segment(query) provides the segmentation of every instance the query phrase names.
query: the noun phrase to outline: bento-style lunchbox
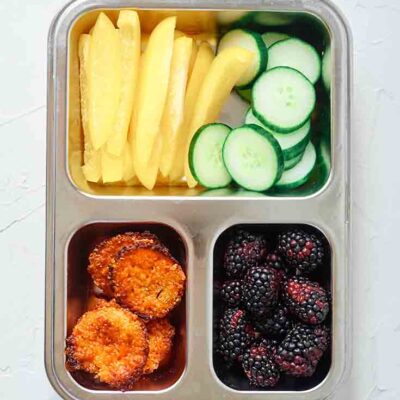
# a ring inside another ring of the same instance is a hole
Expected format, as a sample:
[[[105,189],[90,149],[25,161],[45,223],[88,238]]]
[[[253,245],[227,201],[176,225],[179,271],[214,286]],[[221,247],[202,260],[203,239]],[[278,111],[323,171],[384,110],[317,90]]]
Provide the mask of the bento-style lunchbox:
[[[350,207],[349,152],[352,50],[349,28],[339,11],[328,0],[290,1],[145,1],[76,0],[65,6],[53,21],[48,42],[48,99],[45,363],[48,379],[63,399],[184,399],[261,398],[318,400],[327,397],[338,387],[349,366],[350,326],[349,260]],[[112,100],[117,88],[128,100],[133,78],[114,71],[136,63],[138,71],[137,91],[131,93],[130,106]],[[124,135],[110,139],[109,125],[113,106],[126,127]],[[140,29],[140,43],[134,43],[135,26]],[[114,85],[97,86],[111,77]],[[123,64],[112,63],[117,53]],[[136,62],[129,47],[137,50]]]

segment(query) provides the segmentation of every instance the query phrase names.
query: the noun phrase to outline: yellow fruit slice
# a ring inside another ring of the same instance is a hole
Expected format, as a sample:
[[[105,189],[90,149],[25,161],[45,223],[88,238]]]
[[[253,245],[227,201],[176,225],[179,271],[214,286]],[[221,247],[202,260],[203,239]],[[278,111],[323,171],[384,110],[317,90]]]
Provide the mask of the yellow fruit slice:
[[[90,35],[86,34],[82,34],[79,39],[78,48],[80,67],[80,86],[81,108],[81,115],[84,138],[84,166],[82,167],[82,171],[86,179],[91,182],[98,182],[101,177],[101,156],[100,152],[93,149],[89,133],[88,118],[88,105],[89,101],[88,96],[88,62],[90,53],[91,39]]]
[[[173,48],[174,34],[176,19],[175,17],[171,17],[164,20],[155,28],[150,37],[144,56],[144,60],[140,72],[140,94],[138,99],[135,103],[135,108],[137,108],[137,117],[135,123],[135,147],[134,160],[136,173],[140,181],[144,184],[146,169],[149,165],[150,159],[153,153],[153,148],[160,131],[160,125],[164,108],[166,103],[170,71]]]
[[[152,32],[155,27],[163,20],[168,17],[175,16],[177,17],[176,28],[182,31],[189,33],[211,32],[216,31],[216,17],[214,12],[210,11],[189,11],[167,10],[140,10],[138,11],[141,21],[142,31],[147,32]]]
[[[123,178],[122,178],[124,182],[130,182],[135,176],[134,164],[133,163],[131,148],[130,144],[126,141],[123,152]]]
[[[204,79],[211,65],[214,58],[214,54],[209,44],[207,43],[202,43],[199,48],[189,80],[185,97],[184,120],[179,133],[176,155],[170,173],[170,181],[173,183],[181,178],[184,172],[184,163],[187,139],[191,121],[193,115],[195,103]]]
[[[92,182],[97,182],[101,179],[102,173],[102,163],[101,150],[93,150],[90,157],[87,156],[87,152],[85,150],[86,156],[86,161],[82,167],[82,171],[87,181]]]
[[[110,154],[104,147],[101,155],[102,175],[102,179],[103,183],[112,183],[119,182],[123,180],[124,166],[124,155],[117,156]]]
[[[142,53],[146,50],[150,36],[150,34],[146,33],[142,33],[141,36],[141,51]]]
[[[189,133],[186,144],[185,157],[185,168],[184,172],[187,180],[188,185],[191,189],[198,184],[192,175],[190,170],[187,156],[191,140],[194,134],[202,125],[216,121],[225,102],[234,86],[244,73],[251,63],[254,57],[254,53],[239,47],[233,47],[222,51],[215,57],[203,82],[194,108],[193,117],[190,124]]]
[[[119,28],[119,36],[121,48],[122,72],[122,76],[121,93],[116,117],[114,130],[107,143],[107,151],[114,155],[121,155],[127,138],[129,125],[132,114],[134,95],[136,88],[139,69],[139,63],[141,50],[140,27],[139,17],[135,11],[126,10],[122,10],[119,15],[117,25]]]
[[[121,88],[121,58],[119,34],[108,17],[104,13],[100,13],[93,30],[92,37],[90,55],[88,65],[88,97],[89,101],[88,108],[88,122],[91,141],[94,149],[98,151],[107,141],[114,130],[116,116],[120,98]]]
[[[189,68],[191,56],[193,39],[183,36],[175,39],[174,44],[167,98],[166,104],[164,110],[160,131],[163,136],[163,146],[160,167],[160,171],[165,178],[169,175],[177,149],[178,132],[183,121],[184,111],[184,102],[188,77]]]
[[[158,172],[161,159],[163,144],[163,139],[161,133],[157,138],[154,146],[152,155],[146,168],[142,172],[140,177],[138,177],[143,186],[149,190],[153,189],[157,181]]]
[[[199,45],[194,41],[192,43],[192,49],[191,56],[189,64],[189,68],[188,77],[190,79],[195,63],[199,49]]]

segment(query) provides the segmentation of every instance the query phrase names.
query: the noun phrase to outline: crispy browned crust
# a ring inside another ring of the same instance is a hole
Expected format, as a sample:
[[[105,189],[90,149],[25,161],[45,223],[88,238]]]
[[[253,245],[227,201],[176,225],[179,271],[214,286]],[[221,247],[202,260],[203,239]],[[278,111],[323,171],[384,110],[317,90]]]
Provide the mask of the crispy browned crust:
[[[148,244],[161,244],[158,238],[154,235],[147,231],[145,232],[129,232],[111,237],[103,241],[93,250],[89,256],[89,262],[88,271],[97,287],[101,289],[106,296],[112,297],[112,290],[109,283],[109,265],[113,262],[114,258],[123,247],[131,246],[137,244],[143,243]]]
[[[146,326],[148,331],[149,339],[149,351],[148,358],[143,371],[144,374],[149,374],[166,365],[169,361],[173,343],[173,338],[175,334],[175,329],[167,319],[162,319],[158,320],[153,320],[148,322]]]
[[[181,267],[178,263],[169,253],[164,246],[157,244],[143,243],[123,248],[115,258],[109,269],[110,273],[110,279],[114,295],[118,303],[136,313],[142,317],[150,319],[157,318],[163,318],[180,302],[184,293],[186,277]]]
[[[143,369],[147,361],[149,349],[148,333],[144,322],[136,315],[122,308],[113,301],[108,303],[100,302],[99,308],[87,312],[81,317],[66,341],[66,366],[69,371],[85,371],[93,375],[98,380],[120,390],[130,390],[143,373]]]

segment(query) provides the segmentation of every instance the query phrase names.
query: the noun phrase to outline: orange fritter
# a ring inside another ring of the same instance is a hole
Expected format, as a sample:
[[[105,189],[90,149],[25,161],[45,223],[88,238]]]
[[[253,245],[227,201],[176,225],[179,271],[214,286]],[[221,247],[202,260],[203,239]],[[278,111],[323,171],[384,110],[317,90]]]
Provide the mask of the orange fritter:
[[[149,351],[148,358],[143,371],[144,374],[149,374],[158,369],[166,365],[169,360],[173,342],[173,338],[175,334],[175,328],[171,325],[167,319],[163,319],[159,320],[152,320],[146,325],[149,337]]]
[[[66,339],[66,366],[71,371],[81,370],[92,374],[100,381],[120,390],[129,390],[132,386],[143,373],[143,369],[147,361],[149,346],[147,331],[145,324],[138,316],[122,308],[113,301],[108,303],[101,303],[100,307],[94,310],[86,312],[79,320],[70,336]]]
[[[162,318],[178,304],[183,296],[185,285],[185,275],[181,267],[178,263],[163,246],[148,244],[140,244],[123,249],[115,259],[110,268],[110,277],[112,284],[115,298],[120,304],[143,317],[151,319],[156,318]]]
[[[145,244],[160,244],[160,243],[157,237],[149,232],[129,232],[117,235],[103,241],[93,250],[89,257],[89,263],[88,270],[94,282],[103,292],[107,296],[112,297],[112,289],[109,283],[109,267],[114,258],[123,247],[144,243]]]

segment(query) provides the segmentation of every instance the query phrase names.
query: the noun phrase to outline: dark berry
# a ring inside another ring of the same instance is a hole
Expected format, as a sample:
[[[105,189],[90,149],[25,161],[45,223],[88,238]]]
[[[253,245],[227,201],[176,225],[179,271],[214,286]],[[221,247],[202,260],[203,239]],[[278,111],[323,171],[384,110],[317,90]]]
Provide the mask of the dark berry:
[[[267,255],[265,259],[264,265],[265,265],[272,268],[285,271],[286,267],[282,257],[278,254],[279,253],[275,251],[268,254]]]
[[[284,302],[291,313],[304,323],[316,325],[324,321],[329,312],[329,294],[319,284],[304,277],[293,277],[287,279],[284,283],[282,292]]]
[[[234,278],[241,278],[249,268],[257,265],[266,255],[266,241],[261,237],[242,230],[238,230],[233,235],[227,246],[224,256],[224,266],[227,276]]]
[[[224,313],[220,321],[219,328],[219,339],[217,351],[222,355],[225,360],[230,362],[237,361],[241,361],[242,356],[245,349],[255,337],[255,333],[248,319],[245,311],[238,308],[227,309]]]
[[[255,324],[256,329],[270,337],[281,338],[285,336],[292,327],[292,323],[290,320],[287,307],[280,305],[272,312],[272,314],[263,319],[256,319]]]
[[[253,267],[248,270],[243,281],[243,303],[245,307],[253,316],[253,317],[260,318],[264,317],[271,313],[271,312],[276,305],[278,300],[281,282],[281,275],[279,271],[265,266],[261,266],[257,267]]]
[[[272,387],[276,385],[280,378],[280,372],[273,358],[276,353],[276,343],[273,343],[265,339],[262,339],[254,343],[244,352],[243,356],[242,365],[245,373],[249,380],[251,385],[259,387]]]
[[[325,326],[309,326],[298,323],[288,334],[278,347],[276,354],[274,358],[281,371],[291,376],[298,377],[309,377],[313,375],[321,358],[328,347],[330,338],[330,332]]]
[[[221,290],[221,296],[222,300],[226,303],[227,306],[231,307],[235,307],[239,305],[242,299],[242,281],[238,280],[231,280],[233,281],[228,281],[223,284]]]
[[[321,239],[319,239],[316,235],[307,233],[299,229],[294,229],[278,236],[278,251],[284,258],[287,264],[293,268],[297,269],[298,273],[309,273],[315,270],[320,265],[323,263],[324,253],[324,247]]]

